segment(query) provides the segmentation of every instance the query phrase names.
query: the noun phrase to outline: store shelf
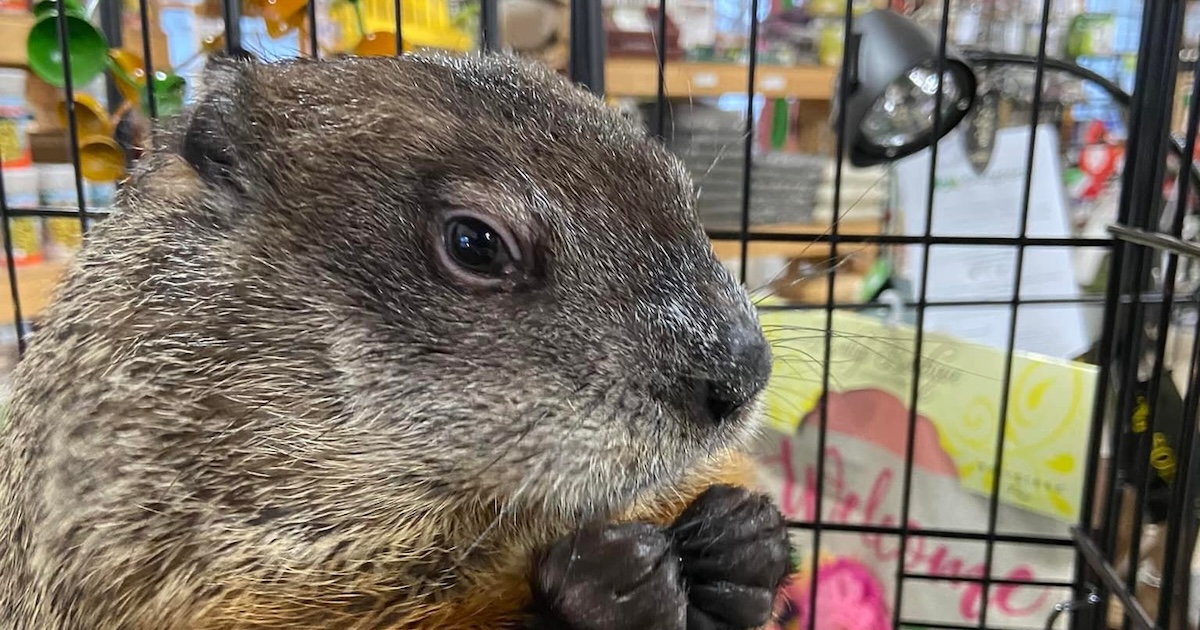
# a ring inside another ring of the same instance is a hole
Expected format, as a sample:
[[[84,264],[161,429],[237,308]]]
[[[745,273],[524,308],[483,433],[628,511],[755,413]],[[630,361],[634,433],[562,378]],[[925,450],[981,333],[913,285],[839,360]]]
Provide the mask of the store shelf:
[[[34,23],[32,15],[19,13],[0,13],[0,67],[27,69],[27,36]],[[141,57],[143,53],[140,20],[125,20],[122,29],[122,39],[125,49]],[[151,35],[152,57],[156,67],[164,60],[169,58],[166,35],[159,27],[153,26]],[[152,2],[148,8],[151,24],[157,24],[157,9]]]
[[[746,92],[748,79],[747,66],[738,64],[706,62],[677,62],[667,61],[663,78],[667,97],[686,98]],[[832,100],[837,69],[823,66],[782,66],[758,65],[756,71],[756,93],[770,97],[788,97],[805,100]],[[613,97],[657,97],[657,62],[653,59],[631,58],[611,58],[606,62],[605,79],[606,94]]]
[[[816,259],[828,259],[833,253],[830,242],[800,241],[772,241],[758,240],[748,242],[748,256],[753,257],[770,257]],[[831,226],[827,223],[811,223],[807,224],[776,224],[752,227],[751,232],[758,234],[810,235],[816,237],[831,233]],[[842,235],[871,236],[880,234],[880,222],[876,220],[844,220],[839,223],[838,233]],[[734,260],[740,257],[741,245],[739,240],[714,240],[713,247],[718,258]],[[838,252],[840,256],[853,252],[859,256],[874,256],[876,247],[856,243],[839,245]],[[739,231],[737,226],[706,225],[708,229],[714,231]]]
[[[64,264],[55,262],[46,262],[17,267],[17,282],[22,312],[22,318],[27,321],[36,316],[46,307],[61,276]],[[11,290],[9,286],[8,270],[6,266],[0,266],[0,270],[3,274],[0,285],[0,325],[13,325],[15,318]]]

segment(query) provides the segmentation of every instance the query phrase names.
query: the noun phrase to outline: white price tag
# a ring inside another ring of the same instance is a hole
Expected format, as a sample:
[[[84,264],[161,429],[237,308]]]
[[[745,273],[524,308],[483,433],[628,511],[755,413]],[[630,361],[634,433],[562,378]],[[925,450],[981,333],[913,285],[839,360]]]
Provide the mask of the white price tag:
[[[763,76],[759,83],[759,89],[766,91],[778,91],[783,89],[786,85],[786,80],[783,76],[771,74]]]

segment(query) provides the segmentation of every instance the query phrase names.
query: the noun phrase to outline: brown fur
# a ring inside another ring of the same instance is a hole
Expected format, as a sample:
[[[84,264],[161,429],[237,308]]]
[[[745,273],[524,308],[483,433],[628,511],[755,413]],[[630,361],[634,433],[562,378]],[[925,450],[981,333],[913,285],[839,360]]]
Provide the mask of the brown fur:
[[[409,58],[263,64],[223,61],[209,68],[200,101],[167,131],[77,258],[17,371],[9,424],[0,440],[0,627],[24,630],[518,628],[533,553],[590,519],[637,518],[665,522],[714,481],[749,480],[738,452],[754,433],[754,404],[735,420],[717,425],[697,417],[696,379],[719,379],[758,391],[728,340],[757,323],[746,295],[717,262],[692,210],[692,185],[681,165],[633,124],[550,72],[502,58]],[[448,207],[466,207],[502,219],[529,240],[540,266],[527,287],[483,293],[460,284],[437,263],[439,212]]]

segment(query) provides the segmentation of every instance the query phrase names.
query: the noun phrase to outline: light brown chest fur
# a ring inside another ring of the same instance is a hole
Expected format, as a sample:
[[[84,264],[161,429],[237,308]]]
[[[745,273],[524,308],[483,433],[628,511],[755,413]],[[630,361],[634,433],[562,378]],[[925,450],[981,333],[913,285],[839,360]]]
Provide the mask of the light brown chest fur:
[[[355,597],[333,592],[333,584],[324,590],[320,584],[305,585],[305,594],[291,592],[266,596],[264,591],[222,599],[208,608],[194,626],[194,630],[426,630],[499,630],[522,627],[530,597],[528,577],[534,545],[527,539],[515,538],[512,544],[491,559],[487,568],[463,575],[457,591],[461,596],[417,598],[406,597],[401,593],[366,595],[372,586],[364,584],[364,592]],[[666,526],[675,519],[696,496],[712,485],[725,484],[749,487],[754,483],[752,462],[743,455],[731,455],[695,471],[675,487],[647,498],[619,517],[617,521],[647,521]]]

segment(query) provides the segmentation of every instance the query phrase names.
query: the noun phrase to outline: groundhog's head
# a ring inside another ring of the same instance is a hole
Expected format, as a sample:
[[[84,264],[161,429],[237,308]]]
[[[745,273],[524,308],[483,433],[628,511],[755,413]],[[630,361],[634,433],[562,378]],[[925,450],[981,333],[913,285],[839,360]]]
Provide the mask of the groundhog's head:
[[[311,391],[329,417],[275,417],[277,436],[264,450],[320,435],[325,450],[336,444],[338,465],[370,467],[382,483],[406,484],[580,515],[613,509],[642,489],[675,479],[685,468],[749,437],[771,358],[747,295],[715,258],[693,210],[693,185],[682,165],[641,128],[581,89],[549,72],[505,57],[455,59],[407,57],[265,64],[221,60],[209,66],[197,105],[181,118],[170,149],[193,167],[206,200],[198,212],[228,240],[218,265],[260,278],[244,297],[265,349],[254,374],[271,374],[270,357],[311,353],[311,371],[272,385],[300,402]],[[362,490],[382,499],[388,488],[372,485]]]

